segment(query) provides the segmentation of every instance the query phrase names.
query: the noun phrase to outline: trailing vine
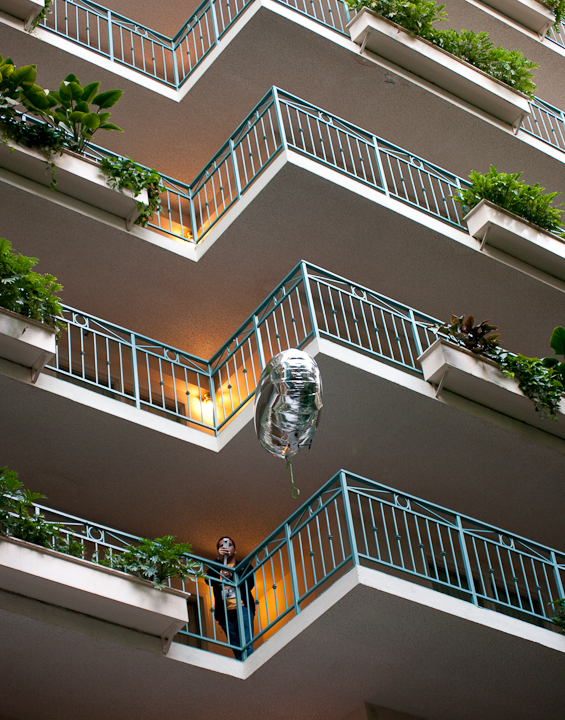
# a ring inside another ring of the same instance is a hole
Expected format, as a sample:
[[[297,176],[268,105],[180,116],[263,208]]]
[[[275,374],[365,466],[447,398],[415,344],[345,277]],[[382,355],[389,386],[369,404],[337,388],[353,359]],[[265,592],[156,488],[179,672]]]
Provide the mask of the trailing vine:
[[[31,24],[29,30],[31,32],[43,21],[48,13],[52,14],[53,11],[50,6],[52,5],[53,0],[44,0],[44,8],[40,12],[35,18]]]
[[[550,603],[555,606],[555,615],[550,621],[558,627],[560,632],[565,635],[565,598],[555,600]]]
[[[565,19],[565,0],[540,0],[540,2],[548,8],[555,16],[555,27],[556,32],[561,33],[561,24]]]
[[[530,358],[520,354],[515,356],[508,353],[502,353],[498,360],[502,373],[509,377],[515,377],[521,390],[534,404],[536,410],[542,418],[550,418],[557,421],[560,404],[565,388],[552,368],[544,366],[543,361],[537,358]]]
[[[452,316],[449,323],[434,325],[429,328],[437,334],[442,335],[451,342],[466,349],[475,354],[496,362],[505,376],[515,378],[521,391],[534,403],[535,409],[543,419],[550,418],[557,421],[562,397],[565,393],[565,360],[560,361],[559,357],[531,358],[520,354],[516,355],[508,352],[501,347],[498,341],[499,334],[494,332],[498,327],[489,324],[488,320],[476,325],[473,316]],[[565,356],[565,328],[559,326],[553,330],[550,340],[550,344],[556,356]]]
[[[156,170],[145,168],[135,163],[129,158],[121,158],[106,156],[101,163],[101,171],[105,174],[111,189],[130,189],[136,197],[143,189],[147,190],[149,204],[138,203],[137,208],[141,213],[135,223],[146,228],[152,216],[162,210],[161,193],[165,190],[161,176]]]

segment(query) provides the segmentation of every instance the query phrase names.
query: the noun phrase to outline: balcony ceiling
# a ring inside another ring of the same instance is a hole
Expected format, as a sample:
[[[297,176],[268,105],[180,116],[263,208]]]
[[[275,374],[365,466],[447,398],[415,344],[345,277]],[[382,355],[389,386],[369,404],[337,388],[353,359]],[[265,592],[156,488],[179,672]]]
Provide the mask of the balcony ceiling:
[[[97,133],[96,140],[102,145],[185,182],[193,179],[272,85],[276,85],[464,177],[473,169],[486,170],[490,164],[507,171],[525,170],[524,179],[532,183],[538,181],[549,189],[560,189],[563,164],[526,145],[523,141],[407,80],[359,56],[357,46],[345,47],[320,36],[296,22],[290,21],[263,7],[241,30],[179,104],[117,75],[4,25],[0,25],[0,43],[18,64],[38,63],[38,82],[51,89],[72,70],[84,83],[101,79],[105,88],[120,87],[126,92],[113,111],[113,121],[125,129],[125,133]],[[565,109],[565,98],[561,102],[540,90],[540,97]]]
[[[401,584],[383,583],[381,574],[366,570],[360,582],[347,575],[269,641],[283,647],[245,680],[227,674],[243,672],[234,661],[211,657],[202,651],[174,647],[169,658],[162,656],[159,640],[39,603],[0,592],[1,664],[4,683],[3,713],[23,720],[59,718],[63,705],[85,720],[102,717],[115,720],[170,718],[208,720],[225,711],[235,720],[288,720],[341,720],[364,700],[435,720],[491,720],[557,720],[562,717],[564,657],[561,638],[524,623],[464,604],[457,600],[411,585],[411,597],[390,591]],[[255,666],[270,653],[266,643],[246,665]],[[220,659],[224,673],[210,671]],[[473,619],[459,616],[465,610]]]
[[[2,406],[11,410],[0,413],[0,435],[3,440],[2,463],[20,471],[24,484],[48,496],[48,506],[133,534],[153,537],[171,533],[192,544],[196,552],[209,557],[219,536],[227,533],[237,539],[240,557],[251,551],[299,506],[290,496],[290,477],[284,463],[261,449],[250,421],[219,454],[0,375]],[[453,397],[441,402],[325,355],[317,355],[325,390],[323,421],[310,450],[301,451],[294,463],[294,476],[304,501],[342,468],[558,549],[565,548],[561,505],[554,500],[561,494],[565,461],[562,441],[536,431],[521,433],[522,423],[516,423],[516,432],[487,420],[479,405],[467,413]]]

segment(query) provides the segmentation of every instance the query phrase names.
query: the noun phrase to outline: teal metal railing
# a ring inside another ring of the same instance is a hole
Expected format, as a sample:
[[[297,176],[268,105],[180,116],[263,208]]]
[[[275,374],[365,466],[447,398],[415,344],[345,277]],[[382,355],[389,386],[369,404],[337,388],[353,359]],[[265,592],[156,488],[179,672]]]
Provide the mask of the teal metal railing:
[[[167,191],[163,198],[164,211],[153,217],[149,227],[171,236],[198,244],[218,222],[244,195],[261,174],[283,150],[291,150],[366,185],[383,194],[408,204],[456,227],[465,228],[460,207],[453,199],[468,182],[409,152],[279,89],[273,87],[192,182],[184,187],[167,177]]]
[[[247,605],[250,593],[254,596],[257,609],[251,641],[236,646],[226,638],[214,620],[215,608],[214,584],[224,566],[196,555],[185,556],[199,563],[204,577],[185,581],[173,580],[170,585],[191,593],[189,601],[189,624],[175,639],[211,651],[229,648],[246,653],[250,646],[263,642],[299,613],[334,582],[355,566],[363,566],[389,573],[482,607],[550,628],[553,614],[552,600],[565,597],[565,554],[543,545],[346,471],[340,471],[237,566],[231,579],[223,579],[222,584],[234,588],[239,608],[240,638],[243,638],[241,601]],[[36,504],[35,511],[62,525],[61,533],[83,544],[85,558],[121,552],[140,538]]]
[[[63,327],[54,358],[46,372],[105,395],[210,434],[218,435],[224,427],[252,398],[262,371],[269,360],[284,349],[304,347],[315,338],[326,338],[411,372],[422,373],[417,358],[436,338],[430,328],[437,320],[370,290],[302,261],[268,297],[247,320],[208,361],[66,306],[62,318]]]
[[[226,32],[252,0],[205,0],[172,39],[88,0],[52,0],[53,14],[47,15],[41,26],[45,29],[104,56],[112,61],[126,66],[171,88],[178,89],[222,38]],[[538,97],[530,102],[531,116],[523,122],[522,129],[565,153],[565,117],[562,111],[549,105]],[[346,26],[351,18],[346,4],[340,0],[275,0],[348,37]],[[560,33],[552,28],[548,40],[565,47],[565,22]]]

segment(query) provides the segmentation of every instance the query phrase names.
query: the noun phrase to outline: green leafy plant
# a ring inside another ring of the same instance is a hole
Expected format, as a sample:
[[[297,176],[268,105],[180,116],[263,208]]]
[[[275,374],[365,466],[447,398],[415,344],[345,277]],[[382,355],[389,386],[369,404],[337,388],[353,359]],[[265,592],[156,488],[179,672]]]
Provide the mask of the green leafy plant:
[[[532,358],[519,354],[502,353],[499,358],[501,370],[505,376],[517,378],[519,389],[534,403],[536,411],[544,418],[550,418],[556,421],[561,399],[565,389],[558,377],[552,369],[544,366],[543,361],[537,358]]]
[[[520,180],[522,172],[510,174],[498,172],[495,167],[491,165],[489,172],[484,174],[473,170],[470,175],[471,187],[460,191],[460,195],[454,198],[468,212],[484,199],[521,217],[545,230],[552,232],[560,232],[562,223],[561,218],[563,212],[560,208],[564,203],[558,206],[552,206],[552,201],[561,193],[557,192],[543,194],[545,189],[538,184],[531,186]]]
[[[507,50],[500,46],[495,47],[486,32],[476,33],[472,31],[463,30],[459,33],[453,29],[447,30],[439,30],[434,24],[448,19],[442,5],[438,5],[432,0],[347,0],[349,7],[358,13],[364,6],[379,15],[396,23],[412,34],[425,39],[495,78],[532,98],[536,87],[532,72],[538,65],[525,57],[517,50]]]
[[[113,553],[98,559],[98,564],[135,575],[142,579],[151,581],[158,590],[166,586],[168,580],[172,578],[188,578],[202,575],[200,564],[195,561],[185,559],[183,554],[191,551],[191,544],[174,544],[175,536],[166,536],[153,540],[143,538],[137,546],[130,546],[121,553]]]
[[[129,158],[106,157],[101,161],[101,169],[108,179],[110,187],[114,189],[130,189],[136,197],[142,190],[147,189],[149,204],[138,203],[137,209],[142,212],[135,222],[143,227],[147,226],[153,214],[162,211],[161,194],[164,190],[163,182],[159,173],[152,169],[148,169],[136,164]]]
[[[565,0],[541,0],[539,1],[554,13],[555,17],[555,23],[554,28],[556,32],[561,33],[561,24],[565,19]]]
[[[69,74],[61,83],[59,91],[47,92],[48,108],[40,113],[51,124],[64,128],[68,132],[67,146],[72,150],[78,153],[82,153],[87,142],[91,140],[95,132],[99,130],[124,132],[121,128],[109,122],[111,115],[107,110],[115,105],[124,93],[121,89],[110,90],[99,93],[100,82],[92,82],[83,87],[75,74]]]
[[[55,319],[62,314],[62,307],[59,299],[56,295],[62,288],[53,275],[36,273],[33,268],[37,263],[38,259],[20,254],[11,253],[11,244],[5,238],[0,238],[0,307],[57,328],[64,327]]]
[[[16,68],[11,58],[3,58],[0,54],[0,122],[4,122],[6,118],[14,118],[17,105],[23,105],[27,110],[43,112],[50,108],[45,91],[35,83],[37,70],[36,65],[28,65]]]
[[[18,473],[3,466],[0,470],[0,534],[15,538],[77,557],[83,557],[83,547],[81,543],[62,533],[60,524],[46,521],[44,514],[35,511],[33,503],[45,497],[41,494],[32,492],[26,489],[18,479]]]
[[[557,357],[546,357],[541,360],[542,364],[547,368],[551,368],[553,373],[565,387],[565,327],[559,326],[554,329],[550,338],[550,345],[556,356],[562,356],[564,360],[561,360]]]
[[[452,342],[476,354],[494,361],[498,363],[503,374],[516,379],[520,390],[533,402],[536,410],[542,418],[557,419],[561,400],[565,390],[565,360],[561,361],[557,358],[530,358],[520,354],[516,355],[505,351],[498,343],[500,335],[494,332],[498,327],[489,324],[488,320],[476,325],[473,316],[452,316],[449,323],[435,325],[430,327],[435,333],[445,336]],[[565,356],[565,328],[559,327],[554,330],[551,337],[551,346],[556,354]]]
[[[551,601],[551,604],[555,606],[556,615],[551,619],[552,623],[559,627],[562,634],[565,634],[565,598]]]
[[[484,321],[476,326],[474,316],[457,316],[451,315],[450,322],[443,325],[439,325],[432,328],[438,333],[446,336],[454,343],[461,346],[474,353],[489,357],[496,357],[501,349],[498,343],[499,334],[492,332],[498,329],[496,326],[490,325],[488,320]]]

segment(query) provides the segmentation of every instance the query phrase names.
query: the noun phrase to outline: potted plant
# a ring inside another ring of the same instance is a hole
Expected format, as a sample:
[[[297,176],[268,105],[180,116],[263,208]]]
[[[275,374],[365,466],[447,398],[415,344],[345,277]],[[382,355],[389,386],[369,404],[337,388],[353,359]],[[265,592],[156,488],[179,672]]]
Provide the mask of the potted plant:
[[[443,390],[447,390],[506,415],[565,438],[565,424],[562,419],[565,408],[565,403],[562,398],[565,389],[561,380],[561,366],[555,358],[540,359],[507,353],[498,343],[499,335],[493,332],[497,328],[486,321],[476,325],[473,316],[463,317],[451,316],[449,324],[433,327],[439,337],[419,358],[425,380],[435,386],[436,396],[440,396]],[[557,366],[550,367],[555,360]],[[551,419],[559,422],[547,422]]]
[[[440,30],[434,26],[446,17],[442,7],[429,0],[416,0],[406,3],[401,0],[348,0],[349,7],[357,13],[348,25],[352,40],[368,50],[415,74],[510,125],[517,129],[530,111],[528,99],[535,89],[532,71],[537,65],[527,59],[517,50],[508,51],[501,47],[494,47],[487,34],[470,31]]]
[[[531,186],[520,180],[522,173],[500,173],[491,165],[489,172],[484,174],[474,171],[470,174],[471,186],[462,190],[455,198],[467,212],[464,218],[471,236],[479,240],[481,251],[487,245],[497,248],[553,275],[565,279],[565,244],[562,231],[561,206],[553,206],[553,202],[560,192],[544,193],[544,188],[537,184]]]
[[[189,544],[175,544],[172,536],[150,540],[144,539],[122,551],[116,549],[103,558],[87,559],[85,546],[61,523],[49,522],[33,503],[44,496],[27,491],[20,482],[16,472],[0,467],[0,585],[3,589],[150,634],[162,637],[163,652],[168,652],[174,635],[188,622],[187,603],[188,593],[165,586],[169,578],[183,578],[199,576],[201,572],[199,564],[184,557],[191,548]]]
[[[135,194],[131,187],[110,187],[99,162],[85,155],[90,140],[98,130],[122,132],[121,128],[109,122],[111,114],[108,110],[121,98],[122,90],[99,91],[100,82],[93,82],[83,87],[77,77],[70,73],[62,83],[58,91],[45,91],[35,83],[37,66],[32,65],[16,68],[10,58],[3,59],[0,55],[0,130],[3,138],[0,147],[0,163],[4,168],[50,188],[104,210],[125,220],[127,230],[131,228],[149,202],[146,188],[141,188]],[[21,105],[26,110],[42,118],[42,122],[21,114],[16,108]]]
[[[35,383],[42,369],[54,356],[56,349],[56,337],[59,325],[56,318],[62,314],[61,304],[56,294],[63,288],[52,275],[36,273],[33,268],[39,261],[35,258],[12,253],[10,243],[3,237],[0,241],[0,357],[31,369],[31,382]]]

